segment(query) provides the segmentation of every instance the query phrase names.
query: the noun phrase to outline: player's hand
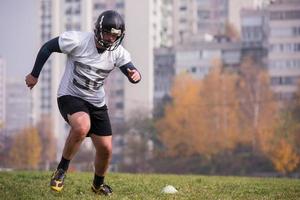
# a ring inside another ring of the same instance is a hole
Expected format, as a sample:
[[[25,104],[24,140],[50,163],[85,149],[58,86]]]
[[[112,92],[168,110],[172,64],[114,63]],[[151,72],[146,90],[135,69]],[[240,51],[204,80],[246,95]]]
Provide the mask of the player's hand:
[[[129,76],[131,79],[132,80],[135,82],[138,82],[141,78],[140,73],[136,70],[134,69],[132,70],[128,68],[127,69]]]
[[[29,74],[25,77],[25,81],[28,88],[29,87],[31,89],[35,86],[38,81],[38,79],[30,74]]]

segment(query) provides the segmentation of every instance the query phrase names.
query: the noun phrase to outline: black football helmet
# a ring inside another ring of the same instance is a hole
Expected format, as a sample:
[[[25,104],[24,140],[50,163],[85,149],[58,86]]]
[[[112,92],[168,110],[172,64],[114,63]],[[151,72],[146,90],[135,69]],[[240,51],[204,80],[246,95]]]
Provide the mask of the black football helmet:
[[[115,11],[111,10],[107,10],[100,14],[95,24],[94,33],[96,42],[102,47],[109,51],[112,51],[116,49],[121,43],[124,37],[125,33],[125,24],[123,19],[120,14]],[[112,43],[113,42],[105,41],[103,38],[103,33],[105,32],[117,35],[117,39]]]

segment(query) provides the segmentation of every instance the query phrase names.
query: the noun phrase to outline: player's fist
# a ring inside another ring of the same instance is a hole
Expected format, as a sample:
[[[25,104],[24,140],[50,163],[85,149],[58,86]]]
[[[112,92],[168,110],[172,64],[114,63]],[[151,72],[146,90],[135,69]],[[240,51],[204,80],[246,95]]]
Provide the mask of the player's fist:
[[[25,81],[28,88],[29,87],[31,89],[35,86],[38,81],[38,79],[30,74],[29,74],[25,77]]]
[[[135,82],[138,82],[141,78],[140,74],[137,70],[133,69],[131,69],[127,68],[128,74],[131,80]]]

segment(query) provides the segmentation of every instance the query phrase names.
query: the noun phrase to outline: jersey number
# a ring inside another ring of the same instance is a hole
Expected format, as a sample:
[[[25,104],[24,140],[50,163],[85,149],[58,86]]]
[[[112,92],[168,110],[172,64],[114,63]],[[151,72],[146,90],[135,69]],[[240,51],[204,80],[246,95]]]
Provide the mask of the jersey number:
[[[81,74],[78,70],[78,68],[80,68],[88,73],[90,73],[92,72],[92,68],[89,66],[75,61],[74,66],[75,64],[73,72],[76,77],[76,78],[73,79],[73,83],[76,87],[89,91],[94,90],[98,90],[103,84],[103,82],[104,78],[97,78],[96,80],[92,80],[85,76]],[[99,69],[95,71],[97,72],[95,73],[100,74],[101,70]],[[83,83],[85,84],[82,84]]]

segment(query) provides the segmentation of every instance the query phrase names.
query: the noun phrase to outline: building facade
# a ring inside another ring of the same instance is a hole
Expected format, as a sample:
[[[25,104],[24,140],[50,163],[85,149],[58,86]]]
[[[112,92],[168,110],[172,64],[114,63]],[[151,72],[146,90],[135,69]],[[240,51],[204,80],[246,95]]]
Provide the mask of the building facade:
[[[240,14],[241,20],[241,29],[242,51],[242,56],[245,57],[249,56],[257,62],[262,64],[263,66],[267,66],[268,44],[267,45],[268,37],[268,31],[267,12],[265,8],[257,8],[255,9],[242,9]]]
[[[268,48],[269,48],[268,59],[268,65],[269,73],[271,81],[272,88],[276,94],[279,99],[289,99],[293,97],[293,94],[296,90],[300,75],[300,5],[299,1],[295,0],[277,0],[270,4],[268,7],[269,22],[268,20],[269,27]]]
[[[173,23],[173,44],[175,45],[183,42],[187,40],[202,38],[204,34],[219,35],[225,33],[225,28],[228,18],[228,11],[229,7],[228,0],[203,0],[199,1],[195,0],[190,1],[188,0],[173,0],[173,11],[172,15]]]
[[[171,90],[175,73],[175,58],[174,49],[172,48],[158,48],[160,49],[155,49],[154,54],[154,108],[153,113],[154,117],[158,117],[162,116],[163,112],[162,112],[165,104],[170,100],[171,94]]]
[[[269,0],[249,0],[245,1],[237,0],[229,0],[229,17],[228,21],[236,28],[239,33],[243,32],[242,31],[242,20],[241,22],[242,18],[241,15],[240,15],[243,9],[248,10],[261,10],[267,4]]]
[[[219,61],[226,67],[236,68],[240,64],[241,58],[241,42],[234,42],[230,41],[227,37],[217,37],[210,41],[201,41],[192,44],[190,43],[183,45],[177,46],[175,49],[175,69],[176,75],[183,73],[189,73],[195,78],[199,79],[203,79],[210,71],[216,61]]]
[[[143,115],[151,117],[152,116],[153,104],[154,82],[153,84],[154,77],[153,56],[154,45],[153,36],[153,2],[144,0],[142,1],[133,1],[127,0],[125,6],[125,15],[127,31],[127,35],[125,38],[125,46],[131,54],[132,60],[135,65],[139,70],[142,75],[142,81],[135,85],[133,85],[127,81],[125,82],[124,99],[124,112],[126,120],[129,119],[132,114],[137,111],[142,111]]]
[[[32,97],[31,92],[27,90],[26,85],[24,85],[24,81],[18,79],[8,78],[6,81],[6,95],[5,93],[6,101],[5,106],[6,112],[5,131],[7,135],[12,136],[16,134],[20,131],[25,128],[31,127],[33,126],[32,105]]]

